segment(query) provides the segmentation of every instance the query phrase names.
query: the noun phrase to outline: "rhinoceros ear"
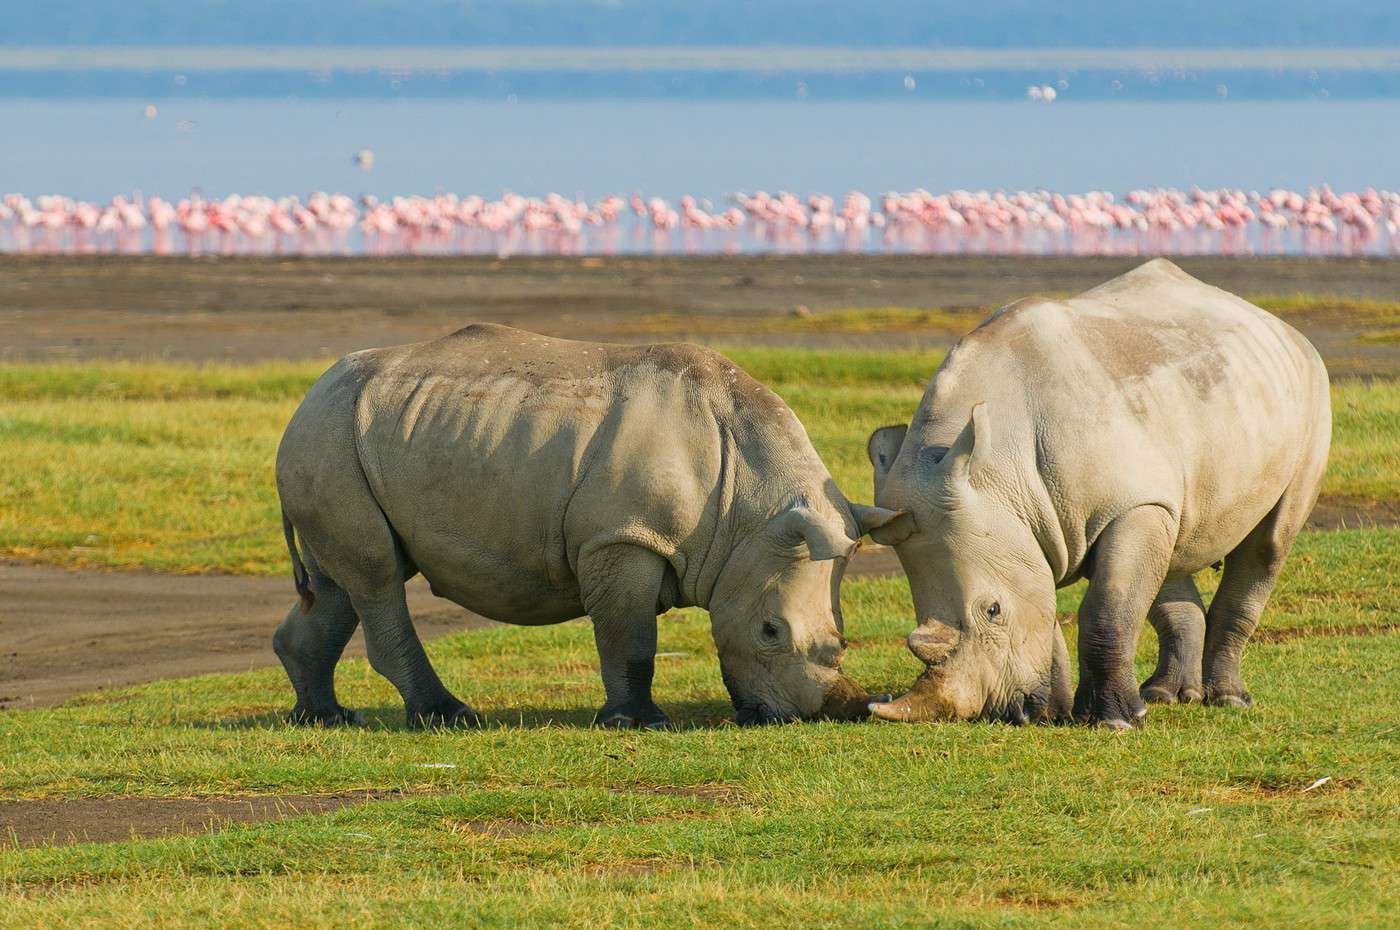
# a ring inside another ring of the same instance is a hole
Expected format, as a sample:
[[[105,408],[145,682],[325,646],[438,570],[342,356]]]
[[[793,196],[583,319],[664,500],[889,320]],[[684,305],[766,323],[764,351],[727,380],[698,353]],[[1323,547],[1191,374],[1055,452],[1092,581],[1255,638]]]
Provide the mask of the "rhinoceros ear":
[[[876,506],[871,506],[854,503],[850,503],[851,512],[855,518],[861,535],[867,535],[904,515],[907,511],[896,511]]]
[[[874,542],[887,546],[897,546],[911,536],[917,528],[912,515],[907,511],[900,510],[894,513],[888,522],[871,530],[869,535]]]
[[[903,443],[908,427],[903,424],[883,427],[874,431],[868,440],[867,451],[874,470],[874,483],[877,496]]]
[[[985,403],[977,403],[972,409],[970,419],[952,446],[938,464],[938,470],[954,480],[966,481],[977,468],[979,455],[989,448],[991,437],[991,427]]]
[[[859,542],[847,536],[845,527],[842,523],[824,518],[805,505],[799,503],[773,518],[779,538],[784,546],[795,548],[805,543],[812,561],[822,561],[851,556]]]

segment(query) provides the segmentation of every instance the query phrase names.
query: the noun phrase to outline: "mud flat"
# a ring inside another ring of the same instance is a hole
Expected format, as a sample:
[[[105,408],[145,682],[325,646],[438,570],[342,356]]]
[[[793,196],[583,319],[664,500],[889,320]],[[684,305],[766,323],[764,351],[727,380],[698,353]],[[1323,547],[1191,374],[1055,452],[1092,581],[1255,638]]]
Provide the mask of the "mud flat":
[[[1029,294],[1064,295],[1090,288],[1142,262],[1142,257],[924,257],[906,256],[481,258],[467,257],[342,258],[254,258],[59,257],[0,255],[0,361],[115,358],[242,361],[328,357],[365,347],[415,341],[447,333],[473,320],[503,322],[554,335],[625,341],[690,338],[709,342],[866,347],[951,344],[986,309]],[[1204,280],[1244,295],[1319,295],[1351,300],[1400,300],[1400,259],[1180,258],[1179,265]],[[1314,340],[1339,374],[1400,375],[1400,344],[1362,341],[1355,321],[1321,307],[1288,317]],[[806,307],[811,311],[892,306],[967,309],[946,323],[891,331],[832,332],[786,327],[775,333],[753,323]]]

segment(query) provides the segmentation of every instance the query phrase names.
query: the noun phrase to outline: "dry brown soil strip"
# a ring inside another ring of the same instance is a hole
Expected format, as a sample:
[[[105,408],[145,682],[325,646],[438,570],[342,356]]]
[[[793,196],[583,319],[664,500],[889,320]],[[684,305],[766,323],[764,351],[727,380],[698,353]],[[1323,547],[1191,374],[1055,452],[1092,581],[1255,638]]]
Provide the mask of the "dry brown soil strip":
[[[435,338],[473,321],[500,322],[571,338],[638,342],[690,338],[707,327],[687,329],[686,320],[789,314],[799,304],[815,312],[849,307],[993,307],[1031,294],[1072,294],[1093,287],[1142,263],[1138,257],[879,256],[518,258],[201,258],[0,256],[0,360],[151,358],[244,362],[271,359],[324,358],[363,348]],[[1194,257],[1178,259],[1184,270],[1236,294],[1307,294],[1390,300],[1400,293],[1400,260]],[[1318,312],[1294,320],[1317,345],[1335,375],[1400,375],[1400,344],[1359,344],[1354,320]],[[966,326],[893,333],[791,332],[714,337],[713,342],[781,345],[893,347],[951,344]],[[675,321],[650,330],[639,321],[663,314]]]
[[[120,842],[132,839],[201,834],[235,825],[330,813],[352,805],[445,794],[443,790],[398,791],[369,789],[330,793],[202,798],[138,798],[20,799],[0,800],[0,847],[62,845],[84,842]],[[617,790],[734,804],[741,797],[737,788],[727,785],[700,785],[692,786],[630,787]],[[523,836],[547,826],[523,820],[496,818],[453,822],[454,829],[491,837],[504,838]]]
[[[81,693],[165,679],[225,672],[236,672],[276,665],[270,636],[296,600],[289,578],[214,575],[164,575],[145,572],[74,571],[51,567],[0,563],[0,709],[21,709],[52,706]],[[432,595],[420,578],[408,584],[409,604],[418,631],[425,639],[488,625],[492,622]],[[364,656],[362,633],[356,632],[346,654]]]
[[[114,842],[140,838],[188,835],[210,832],[233,825],[328,813],[346,807],[374,801],[402,799],[406,794],[389,791],[348,791],[335,793],[209,798],[113,798],[0,800],[0,843],[12,846],[64,845],[83,842]]]

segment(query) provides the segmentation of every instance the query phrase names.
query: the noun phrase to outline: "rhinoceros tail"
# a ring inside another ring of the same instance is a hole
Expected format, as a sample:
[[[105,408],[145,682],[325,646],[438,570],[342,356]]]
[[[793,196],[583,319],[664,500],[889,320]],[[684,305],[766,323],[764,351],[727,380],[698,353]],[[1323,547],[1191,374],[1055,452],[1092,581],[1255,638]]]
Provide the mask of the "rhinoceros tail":
[[[315,603],[315,596],[310,583],[309,574],[301,558],[295,538],[295,529],[284,509],[282,515],[284,535],[292,564],[294,584],[300,599],[300,605],[303,613],[309,613]]]

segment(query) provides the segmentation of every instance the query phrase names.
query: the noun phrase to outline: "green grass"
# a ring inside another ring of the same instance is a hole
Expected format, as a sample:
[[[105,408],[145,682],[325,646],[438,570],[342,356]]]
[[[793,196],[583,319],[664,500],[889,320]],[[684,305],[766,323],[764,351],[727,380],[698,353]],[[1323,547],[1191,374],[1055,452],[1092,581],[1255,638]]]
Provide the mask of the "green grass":
[[[657,695],[683,728],[659,734],[597,732],[586,726],[601,697],[590,628],[579,622],[546,629],[500,628],[441,639],[428,647],[447,684],[489,716],[482,732],[407,732],[393,690],[359,659],[341,664],[341,698],[367,711],[368,728],[325,732],[281,725],[290,691],[279,669],[168,682],[79,698],[57,709],[0,715],[0,794],[13,797],[204,796],[399,788],[410,796],[336,812],[182,838],[0,852],[0,926],[357,926],[422,925],[980,927],[1391,926],[1400,912],[1400,775],[1394,763],[1400,748],[1400,634],[1386,628],[1400,612],[1400,530],[1379,529],[1305,535],[1265,622],[1296,637],[1251,645],[1245,672],[1259,704],[1247,713],[1195,707],[1154,708],[1144,731],[1117,736],[1079,728],[825,723],[742,731],[731,726],[705,617],[698,610],[672,613],[661,624],[661,660]],[[906,686],[917,669],[901,642],[909,617],[907,586],[895,578],[852,580],[843,592],[853,647],[848,671],[875,688]],[[1148,675],[1155,646],[1145,632],[1137,672]],[[1326,636],[1328,628],[1373,635]]]
[[[278,438],[297,404],[324,364],[268,364],[250,368],[104,363],[100,364],[0,365],[0,555],[64,565],[277,574],[286,570],[272,469]],[[735,349],[728,354],[790,402],[839,484],[855,499],[869,501],[873,491],[864,440],[878,426],[907,421],[942,353]],[[1334,387],[1335,431],[1326,494],[1364,501],[1400,497],[1400,383],[1347,381]]]
[[[1249,296],[1248,300],[1261,308],[1277,315],[1285,317],[1319,313],[1332,313],[1369,323],[1391,323],[1400,322],[1400,301],[1388,301],[1364,298],[1338,297],[1300,293],[1288,294],[1265,294]]]

